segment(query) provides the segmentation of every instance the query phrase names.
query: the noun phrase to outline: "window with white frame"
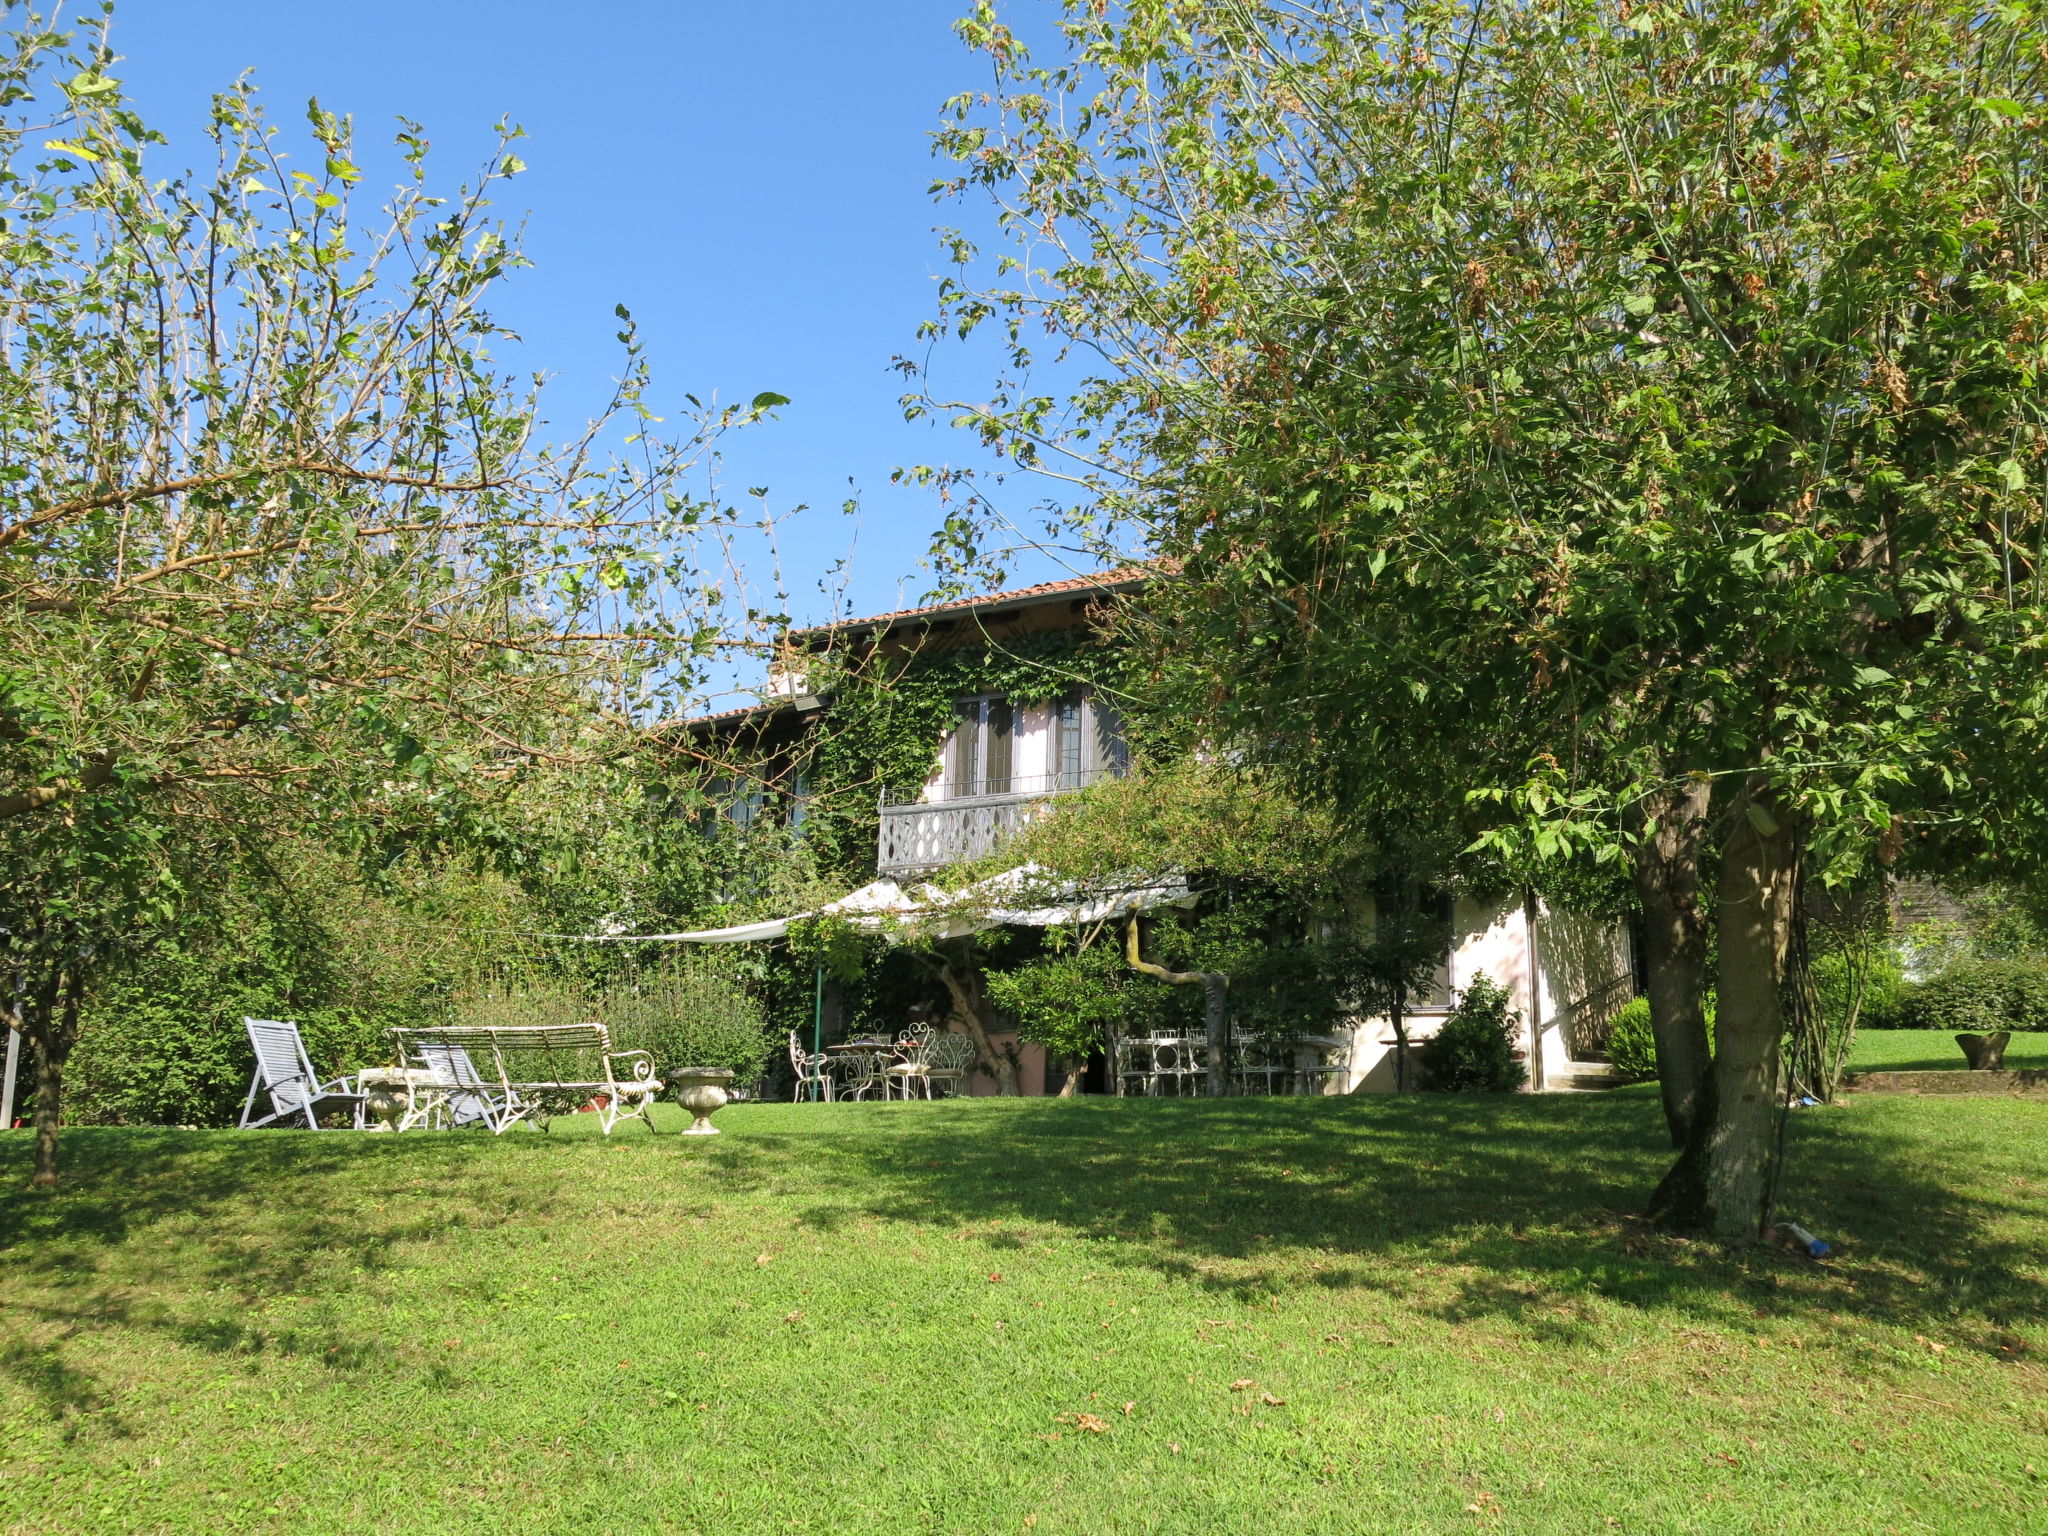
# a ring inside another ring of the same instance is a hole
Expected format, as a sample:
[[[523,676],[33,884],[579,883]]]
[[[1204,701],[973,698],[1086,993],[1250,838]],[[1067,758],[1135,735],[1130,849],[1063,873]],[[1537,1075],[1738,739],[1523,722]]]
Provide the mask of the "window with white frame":
[[[1053,706],[1052,772],[1053,788],[1079,787],[1103,776],[1120,776],[1128,768],[1128,752],[1120,717],[1112,704],[1078,688],[1061,697]]]

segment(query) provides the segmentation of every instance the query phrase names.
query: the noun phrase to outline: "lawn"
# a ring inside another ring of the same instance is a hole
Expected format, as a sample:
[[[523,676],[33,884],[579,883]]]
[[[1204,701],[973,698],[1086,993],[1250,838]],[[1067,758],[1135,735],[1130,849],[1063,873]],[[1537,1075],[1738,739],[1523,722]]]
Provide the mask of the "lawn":
[[[1852,1044],[1850,1069],[1857,1071],[1892,1070],[1962,1070],[1968,1066],[1952,1032],[1925,1030],[1861,1030]],[[2048,1032],[2013,1032],[2003,1063],[2007,1069],[2048,1069]]]
[[[1664,1162],[1653,1090],[1548,1097],[732,1106],[716,1141],[560,1126],[552,1135],[67,1132],[71,1183],[55,1198],[24,1193],[26,1135],[0,1136],[0,1531],[28,1532],[759,1532],[1194,1533],[1986,1532],[2048,1531],[2048,1166],[2048,1103],[1878,1098],[1793,1115],[1785,1210],[1839,1246],[1828,1265],[1773,1252],[1734,1257],[1651,1233],[1629,1216]]]

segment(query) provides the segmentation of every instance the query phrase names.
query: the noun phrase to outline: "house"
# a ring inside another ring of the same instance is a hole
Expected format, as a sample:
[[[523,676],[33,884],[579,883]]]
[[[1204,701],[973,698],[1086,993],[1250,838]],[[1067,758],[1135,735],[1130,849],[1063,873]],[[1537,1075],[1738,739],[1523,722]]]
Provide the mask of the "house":
[[[828,841],[851,881],[885,875],[905,882],[985,853],[1064,795],[1127,771],[1131,761],[1124,720],[1100,682],[1110,651],[1097,620],[1105,606],[1149,579],[1143,570],[1118,571],[791,631],[781,640],[760,703],[690,723],[703,752],[733,770],[715,785],[727,818],[744,827],[765,814]],[[1539,902],[1444,897],[1448,942],[1434,987],[1410,1005],[1404,1023],[1410,1042],[1426,1041],[1449,1015],[1455,996],[1482,974],[1506,988],[1524,1020],[1538,1021],[1527,1044],[1533,1089],[1588,1087],[1608,1080],[1604,1064],[1588,1060],[1614,1012],[1637,991],[1632,942],[1625,924],[1543,911]],[[1361,1018],[1339,1033],[1269,1059],[1234,1063],[1248,1087],[1332,1092],[1394,1090],[1398,1049],[1388,1020]],[[1188,1091],[1201,1070],[1190,1042],[1132,1041],[1112,1050],[1096,1071],[1104,1091]],[[1035,1045],[1020,1047],[1020,1081],[1028,1094],[1057,1086],[1059,1078]]]

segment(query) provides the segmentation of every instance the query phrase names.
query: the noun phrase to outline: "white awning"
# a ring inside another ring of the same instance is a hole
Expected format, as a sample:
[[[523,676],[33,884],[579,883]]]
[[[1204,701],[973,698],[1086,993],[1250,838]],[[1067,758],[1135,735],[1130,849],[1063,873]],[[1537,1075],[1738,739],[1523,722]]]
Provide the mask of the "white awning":
[[[1001,926],[1045,927],[1088,924],[1165,905],[1192,906],[1197,898],[1178,874],[1122,886],[1089,885],[1060,879],[1037,865],[1025,865],[950,892],[926,883],[910,894],[893,880],[879,879],[817,909],[784,918],[713,929],[646,935],[580,935],[580,941],[606,943],[740,943],[783,938],[793,922],[823,915],[847,917],[854,926],[878,932],[912,927],[944,939]]]

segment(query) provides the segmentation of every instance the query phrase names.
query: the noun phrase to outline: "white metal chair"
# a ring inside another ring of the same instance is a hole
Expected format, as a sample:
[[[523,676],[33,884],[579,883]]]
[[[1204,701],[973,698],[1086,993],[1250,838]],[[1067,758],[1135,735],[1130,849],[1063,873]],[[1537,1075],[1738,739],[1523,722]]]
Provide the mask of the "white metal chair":
[[[834,1097],[834,1082],[830,1074],[831,1058],[823,1052],[814,1054],[803,1051],[797,1030],[790,1030],[789,1035],[789,1058],[795,1074],[793,1102],[803,1100],[807,1095],[807,1090],[815,1090],[818,1098],[830,1102]]]
[[[856,1100],[862,1099],[868,1092],[879,1089],[883,1099],[890,1096],[891,1081],[887,1072],[888,1058],[876,1051],[857,1050],[838,1052],[837,1062],[843,1076],[838,1096]]]
[[[943,1085],[951,1096],[962,1091],[976,1059],[976,1049],[968,1035],[951,1031],[932,1033],[912,1059],[889,1068],[889,1074],[901,1084],[903,1096],[909,1098],[915,1090],[927,1099],[932,1098],[935,1085]]]
[[[258,1019],[245,1016],[245,1026],[257,1063],[242,1114],[239,1128],[260,1128],[302,1119],[306,1128],[319,1130],[319,1115],[332,1108],[347,1107],[352,1111],[355,1128],[362,1128],[364,1095],[347,1075],[323,1084],[310,1062],[296,1022]],[[259,1089],[268,1095],[272,1113],[252,1118]]]

